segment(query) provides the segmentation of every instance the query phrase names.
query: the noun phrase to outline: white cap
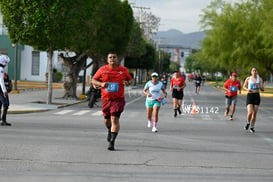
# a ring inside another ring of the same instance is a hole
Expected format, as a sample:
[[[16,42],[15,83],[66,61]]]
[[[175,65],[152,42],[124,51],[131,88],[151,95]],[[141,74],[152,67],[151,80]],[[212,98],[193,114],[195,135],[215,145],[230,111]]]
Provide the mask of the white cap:
[[[0,55],[0,64],[2,64],[4,66],[9,63],[10,59],[7,55]]]
[[[153,77],[154,76],[158,77],[158,73],[154,72],[150,75]]]

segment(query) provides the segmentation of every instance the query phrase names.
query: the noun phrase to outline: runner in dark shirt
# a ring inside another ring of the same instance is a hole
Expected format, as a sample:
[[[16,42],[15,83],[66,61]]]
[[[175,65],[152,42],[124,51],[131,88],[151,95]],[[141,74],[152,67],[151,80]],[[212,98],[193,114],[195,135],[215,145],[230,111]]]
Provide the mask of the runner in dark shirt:
[[[201,78],[200,74],[197,74],[196,78],[195,76],[195,83],[196,87],[195,92],[197,94],[199,94],[201,82],[202,82],[202,78]]]

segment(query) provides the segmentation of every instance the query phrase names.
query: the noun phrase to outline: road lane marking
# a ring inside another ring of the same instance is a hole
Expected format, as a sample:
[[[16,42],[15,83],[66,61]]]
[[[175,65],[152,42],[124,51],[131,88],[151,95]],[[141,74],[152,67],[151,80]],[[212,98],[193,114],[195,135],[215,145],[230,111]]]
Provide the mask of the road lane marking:
[[[59,112],[58,112],[55,114],[62,115],[75,111],[73,110],[64,110]]]
[[[266,142],[271,142],[272,143],[273,142],[271,138],[264,138],[264,140],[268,141]]]
[[[99,116],[103,115],[102,111],[98,111],[94,113],[91,114],[94,116]]]
[[[89,110],[84,110],[77,112],[71,115],[83,115],[89,112],[92,112]]]
[[[131,101],[126,103],[125,108],[128,104],[129,105],[143,98],[145,96],[140,96],[142,97],[139,97]]]
[[[262,139],[268,143],[273,147],[273,139],[270,138],[265,136],[264,134],[258,133],[257,134],[259,137],[264,138]]]
[[[212,120],[211,116],[209,115],[202,115],[202,120]]]

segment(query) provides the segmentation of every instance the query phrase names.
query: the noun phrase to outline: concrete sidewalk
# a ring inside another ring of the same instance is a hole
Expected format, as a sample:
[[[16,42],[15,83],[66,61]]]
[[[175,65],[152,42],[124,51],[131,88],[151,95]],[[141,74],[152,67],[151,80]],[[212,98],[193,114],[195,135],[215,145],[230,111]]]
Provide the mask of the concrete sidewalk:
[[[41,112],[45,111],[52,110],[84,102],[88,99],[85,99],[79,100],[68,98],[70,99],[67,99],[63,98],[64,94],[65,93],[63,88],[59,89],[53,89],[52,96],[52,104],[46,104],[47,102],[47,98],[48,90],[46,89],[35,89],[33,90],[29,89],[25,91],[23,91],[18,94],[9,93],[10,105],[8,112],[8,113],[17,114],[35,112]],[[136,94],[134,93],[136,92],[142,92],[136,90],[142,90],[142,86],[132,86],[130,87],[125,87],[125,97],[130,97]],[[79,96],[82,92],[82,86],[78,86],[77,91],[77,95]],[[89,91],[89,86],[86,86],[85,92]]]
[[[20,94],[16,94],[10,93],[9,96],[10,102],[10,106],[8,112],[9,113],[13,113],[15,114],[33,112],[39,112],[51,110],[72,105],[83,102],[87,99],[81,100],[71,99],[67,99],[63,98],[64,94],[64,89],[53,89],[52,96],[52,104],[46,104],[47,102],[47,98],[48,90],[46,89],[39,89],[37,90],[29,90],[18,93]],[[77,91],[77,95],[81,95],[82,87],[78,87]],[[90,88],[85,88],[87,89],[86,91]]]

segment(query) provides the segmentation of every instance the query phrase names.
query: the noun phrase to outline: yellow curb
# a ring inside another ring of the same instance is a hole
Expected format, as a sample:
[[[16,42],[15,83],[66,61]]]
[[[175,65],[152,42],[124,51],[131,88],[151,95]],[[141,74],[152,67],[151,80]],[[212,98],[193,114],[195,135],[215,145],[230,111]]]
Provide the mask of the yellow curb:
[[[20,91],[18,90],[12,90],[11,93],[15,94],[19,94]]]
[[[79,97],[79,99],[86,99],[88,97],[84,94],[80,94]]]

